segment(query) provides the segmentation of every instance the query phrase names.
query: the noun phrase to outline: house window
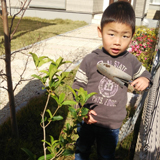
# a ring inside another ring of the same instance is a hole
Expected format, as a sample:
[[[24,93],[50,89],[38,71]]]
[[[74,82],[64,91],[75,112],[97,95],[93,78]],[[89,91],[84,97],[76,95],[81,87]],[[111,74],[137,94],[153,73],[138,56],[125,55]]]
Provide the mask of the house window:
[[[151,3],[156,4],[160,4],[160,0],[150,0]]]

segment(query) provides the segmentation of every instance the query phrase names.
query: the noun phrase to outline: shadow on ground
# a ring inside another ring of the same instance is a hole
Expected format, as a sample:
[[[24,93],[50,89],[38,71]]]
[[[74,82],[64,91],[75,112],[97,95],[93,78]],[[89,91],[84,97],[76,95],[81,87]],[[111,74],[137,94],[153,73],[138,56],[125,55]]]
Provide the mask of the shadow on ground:
[[[21,148],[26,148],[30,150],[31,152],[37,156],[37,158],[43,155],[43,145],[41,140],[43,139],[43,131],[41,125],[40,127],[41,118],[41,114],[43,111],[47,98],[47,92],[41,93],[41,89],[42,85],[39,85],[39,81],[37,80],[33,80],[35,81],[31,81],[14,97],[16,98],[24,94],[23,92],[30,88],[30,89],[36,85],[37,85],[37,90],[34,90],[35,94],[32,97],[26,104],[23,108],[22,106],[21,109],[17,111],[17,119],[19,134],[19,139],[16,139],[12,138],[11,123],[10,118],[7,119],[0,127],[0,148],[1,152],[0,157],[1,160],[18,160],[27,159],[28,157],[24,151],[23,152]],[[68,108],[63,107],[58,111],[57,115],[61,115],[65,118],[61,121],[52,122],[46,129],[47,141],[51,142],[50,141],[50,135],[51,135],[56,139],[58,139],[60,133],[62,128],[63,128],[68,112]],[[57,108],[57,104],[54,99],[50,99],[48,107],[51,111],[53,111]],[[33,92],[31,89],[30,92],[28,91],[29,93]],[[46,116],[48,116],[47,113]]]

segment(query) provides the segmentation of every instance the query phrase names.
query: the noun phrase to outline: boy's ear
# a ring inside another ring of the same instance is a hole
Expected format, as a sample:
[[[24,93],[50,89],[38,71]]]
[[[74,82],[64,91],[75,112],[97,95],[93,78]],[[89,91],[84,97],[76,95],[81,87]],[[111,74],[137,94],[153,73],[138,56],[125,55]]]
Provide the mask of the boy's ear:
[[[98,34],[99,38],[102,38],[102,32],[100,26],[98,26],[97,29]]]

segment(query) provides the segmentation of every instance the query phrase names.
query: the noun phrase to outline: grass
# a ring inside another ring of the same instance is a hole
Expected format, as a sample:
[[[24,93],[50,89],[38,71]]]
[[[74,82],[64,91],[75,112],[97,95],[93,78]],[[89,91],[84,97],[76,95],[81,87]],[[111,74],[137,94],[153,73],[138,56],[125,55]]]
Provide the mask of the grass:
[[[43,134],[42,129],[40,125],[41,117],[40,115],[44,108],[47,96],[46,93],[43,94],[37,97],[33,97],[24,108],[21,109],[17,114],[17,118],[20,138],[17,140],[18,139],[13,139],[11,135],[11,123],[9,118],[4,124],[0,126],[0,149],[2,154],[0,154],[0,159],[3,160],[24,160],[28,158],[25,152],[21,150],[21,148],[25,148],[29,149],[32,153],[36,154],[37,158],[43,155],[43,151],[42,144],[41,140],[43,139]],[[46,131],[47,133],[47,140],[49,140],[49,135],[52,135],[55,139],[58,138],[59,134],[65,123],[71,122],[70,114],[69,113],[67,107],[63,107],[59,112],[64,118],[64,120],[57,122],[52,123],[48,126]],[[117,160],[130,160],[130,156],[134,154],[131,148],[132,143],[133,139],[134,133],[133,133],[127,137],[123,142],[118,144],[116,151],[116,154]],[[67,99],[71,99],[72,97],[69,90],[66,86],[66,85],[58,89],[57,93],[61,93],[63,92],[67,94],[68,95]],[[66,80],[65,82],[66,84],[71,86],[77,69],[75,69],[69,76]],[[52,110],[56,110],[55,109],[57,105],[53,99],[50,99],[48,107]],[[94,147],[92,148],[93,152],[90,156],[91,160],[97,160],[96,148]],[[75,156],[71,156],[67,157],[62,157],[57,160],[73,160]],[[132,109],[128,108],[128,115],[126,118],[131,115],[131,110]],[[77,136],[75,133],[74,137],[77,138]]]
[[[14,51],[18,49],[29,45],[45,39],[48,38],[67,32],[83,26],[87,25],[87,23],[83,21],[77,21],[58,19],[50,20],[42,19],[38,18],[24,17],[21,21],[19,26],[11,41],[11,51]],[[4,54],[4,47],[3,26],[2,19],[0,19],[0,55]],[[11,30],[11,34],[16,26],[16,25],[19,20],[19,18],[15,18],[15,19],[13,22],[13,26]],[[11,17],[8,18],[9,27],[10,29],[11,23]]]

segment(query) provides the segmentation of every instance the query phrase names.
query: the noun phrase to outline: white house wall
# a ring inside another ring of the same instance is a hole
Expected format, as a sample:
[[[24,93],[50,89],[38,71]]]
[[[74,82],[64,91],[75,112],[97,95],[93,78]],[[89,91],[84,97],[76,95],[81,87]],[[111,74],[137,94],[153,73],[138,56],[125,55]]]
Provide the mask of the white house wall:
[[[135,7],[135,11],[136,17],[141,18],[144,16],[145,1],[147,0],[137,0],[136,3]]]
[[[86,13],[95,13],[102,12],[103,10],[103,0],[67,0],[66,12],[67,11],[81,12]]]
[[[53,8],[62,9],[66,9],[66,0],[32,0],[30,4],[30,7],[34,7],[49,8]]]
[[[103,11],[103,0],[94,0],[93,3],[93,13],[98,13]]]
[[[92,13],[93,9],[93,0],[67,0],[67,4],[66,9],[68,11],[80,12],[84,12],[87,13],[85,12]]]
[[[47,8],[52,8],[65,9],[66,7],[66,0],[32,0],[30,4],[30,7],[34,7]],[[7,4],[7,6],[16,7],[18,8],[22,5],[20,0],[6,0]],[[23,3],[25,0],[22,0]]]

